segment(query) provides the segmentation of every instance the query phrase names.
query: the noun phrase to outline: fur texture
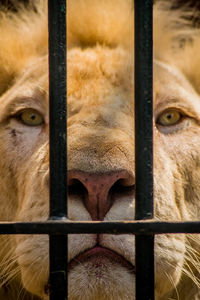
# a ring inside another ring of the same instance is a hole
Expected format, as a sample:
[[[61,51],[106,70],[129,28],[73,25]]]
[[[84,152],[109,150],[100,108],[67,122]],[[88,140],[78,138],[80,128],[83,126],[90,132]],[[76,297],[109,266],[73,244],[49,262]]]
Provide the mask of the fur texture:
[[[68,54],[68,172],[85,172],[92,176],[105,176],[124,170],[134,179],[134,101],[133,8],[132,0],[68,0]],[[47,220],[48,216],[48,179],[49,173],[48,122],[48,101],[47,32],[46,1],[35,1],[34,7],[25,10],[22,6],[16,14],[2,11],[0,15],[0,108],[0,188],[1,192],[0,221],[14,220],[21,221]],[[200,216],[200,89],[200,49],[200,30],[192,28],[185,20],[184,15],[191,12],[169,10],[167,1],[156,3],[154,10],[154,166],[155,219],[160,220],[197,220]],[[0,236],[0,259],[1,285],[0,296],[2,300],[21,299],[25,294],[25,299],[48,299],[46,287],[48,280],[48,238],[44,236]],[[156,236],[155,258],[156,270],[156,300],[178,299],[183,300],[196,300],[200,298],[199,285],[199,250],[200,240],[198,235],[178,235],[172,234]],[[135,291],[133,286],[134,272],[117,261],[112,261],[106,256],[87,260],[74,265],[70,262],[69,281],[69,300],[133,300]],[[126,259],[130,264],[134,266],[134,237],[130,235],[102,235],[69,235],[69,261],[75,261],[79,254],[97,245],[114,251]],[[113,201],[103,220],[134,220],[134,195],[133,190],[125,190],[112,193]],[[91,215],[85,204],[83,194],[72,191],[69,196],[69,217],[73,220],[91,220]],[[178,118],[175,123],[163,123],[163,118],[171,122],[174,116]],[[30,125],[33,114],[40,123]]]

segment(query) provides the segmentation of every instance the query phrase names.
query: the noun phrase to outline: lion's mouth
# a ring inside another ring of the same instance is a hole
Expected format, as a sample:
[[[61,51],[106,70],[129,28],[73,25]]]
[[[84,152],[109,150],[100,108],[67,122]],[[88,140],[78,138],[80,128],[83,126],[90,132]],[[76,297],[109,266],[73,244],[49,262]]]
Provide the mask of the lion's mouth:
[[[106,262],[115,263],[117,263],[128,269],[130,273],[135,273],[135,266],[133,265],[121,255],[110,249],[99,246],[96,246],[79,254],[68,263],[68,271],[69,271],[75,267],[80,264],[84,264],[85,262],[89,262],[93,264],[96,268],[99,267],[106,266]],[[48,282],[45,287],[45,295],[49,295],[50,287],[49,282]]]
[[[105,260],[109,260],[112,263],[116,263],[120,264],[133,272],[135,272],[135,267],[127,260],[122,256],[114,251],[110,250],[110,249],[99,246],[96,246],[86,251],[82,253],[81,253],[71,260],[68,265],[68,270],[72,269],[73,268],[77,265],[81,263],[88,262],[93,262],[93,264],[97,266],[105,263]]]

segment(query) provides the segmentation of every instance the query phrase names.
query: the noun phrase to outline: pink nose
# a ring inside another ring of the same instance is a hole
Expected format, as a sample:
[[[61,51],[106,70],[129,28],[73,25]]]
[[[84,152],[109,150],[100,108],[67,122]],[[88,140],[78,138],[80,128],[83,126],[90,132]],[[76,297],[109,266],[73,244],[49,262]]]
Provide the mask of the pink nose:
[[[83,200],[85,206],[92,218],[92,220],[103,220],[105,216],[110,209],[113,203],[114,199],[113,195],[117,192],[120,193],[127,191],[127,188],[131,187],[132,189],[134,182],[133,177],[128,172],[124,170],[116,171],[109,173],[95,174],[76,170],[68,172],[68,181],[69,191],[80,195]]]

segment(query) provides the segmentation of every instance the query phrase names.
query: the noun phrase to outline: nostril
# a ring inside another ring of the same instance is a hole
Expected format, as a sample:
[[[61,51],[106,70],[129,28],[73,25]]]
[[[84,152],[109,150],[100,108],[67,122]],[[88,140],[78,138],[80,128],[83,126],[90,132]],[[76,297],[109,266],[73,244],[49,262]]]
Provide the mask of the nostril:
[[[123,178],[123,177],[119,179],[116,183],[120,184],[121,186],[134,187],[135,182],[133,176],[132,177],[129,173],[127,176]]]
[[[82,183],[82,182],[77,179],[71,179],[70,181],[69,179],[68,186],[68,194],[71,195],[76,195],[86,197],[84,196],[88,194],[87,188],[86,190],[85,186]]]
[[[113,184],[113,185],[110,189],[109,193],[110,195],[115,194],[125,194],[130,192],[134,192],[135,190],[135,186],[131,181],[127,182],[127,180],[121,179],[119,180]]]

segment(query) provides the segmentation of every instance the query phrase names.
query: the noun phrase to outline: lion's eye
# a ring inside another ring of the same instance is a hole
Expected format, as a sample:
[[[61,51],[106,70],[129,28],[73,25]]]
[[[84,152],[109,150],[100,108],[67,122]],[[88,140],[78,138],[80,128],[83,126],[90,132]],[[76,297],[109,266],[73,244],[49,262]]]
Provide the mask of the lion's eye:
[[[25,109],[25,110],[21,112],[18,116],[19,120],[23,122],[25,125],[32,126],[37,126],[41,125],[44,121],[44,120],[41,114],[35,110],[33,109]]]
[[[180,111],[173,109],[169,109],[165,111],[158,117],[157,122],[157,124],[164,126],[170,126],[175,125],[181,121],[183,117],[183,116]]]

